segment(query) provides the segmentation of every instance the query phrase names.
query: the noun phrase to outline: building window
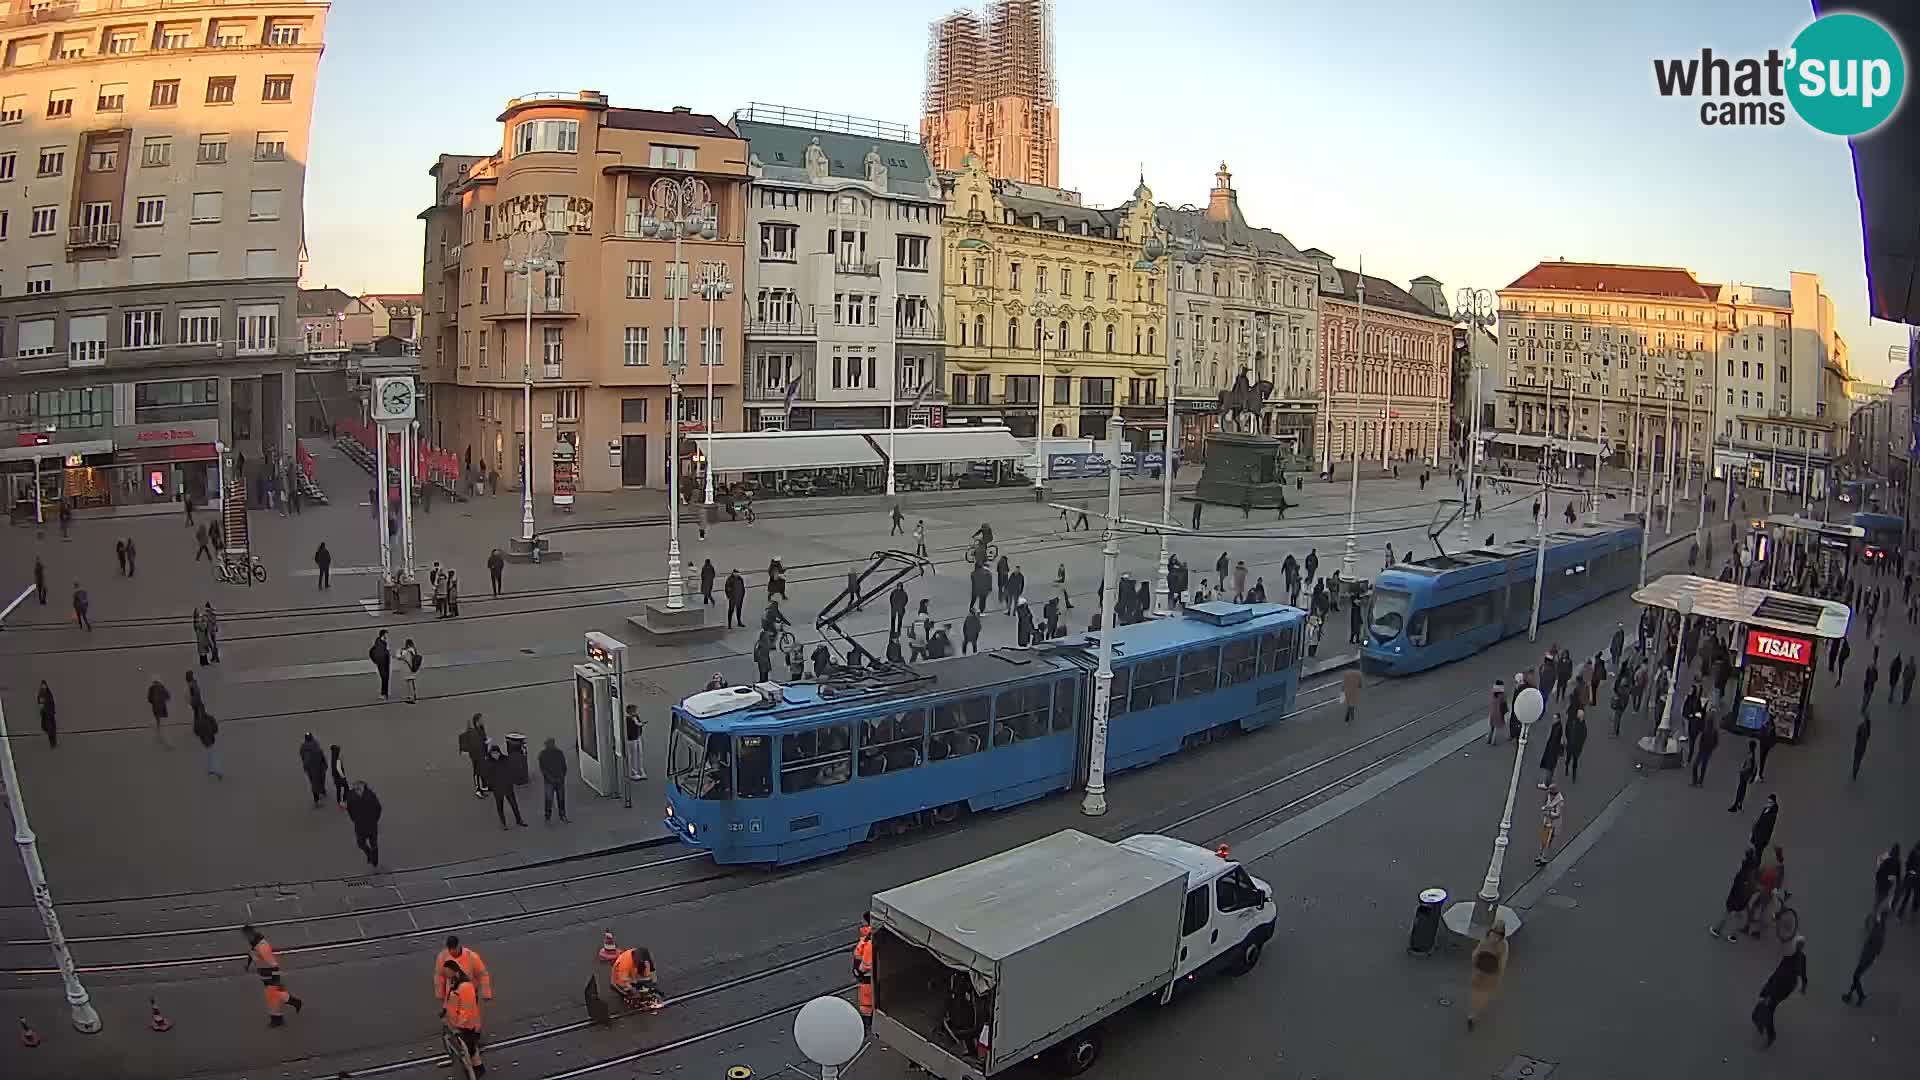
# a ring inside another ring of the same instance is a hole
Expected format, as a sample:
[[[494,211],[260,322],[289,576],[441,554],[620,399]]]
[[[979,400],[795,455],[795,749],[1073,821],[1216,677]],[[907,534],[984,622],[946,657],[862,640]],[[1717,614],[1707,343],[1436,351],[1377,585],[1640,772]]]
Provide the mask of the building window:
[[[542,362],[550,367],[557,367],[564,362],[563,346],[564,338],[562,328],[549,327],[542,330]],[[549,377],[558,377],[549,372]]]
[[[38,156],[37,176],[44,178],[60,176],[64,170],[64,149],[57,147],[49,147],[40,149]]]
[[[171,164],[171,136],[150,136],[142,142],[142,167],[164,167]]]
[[[785,224],[763,224],[760,229],[760,256],[763,260],[790,262],[795,261],[797,245],[797,226]]]
[[[200,164],[222,164],[227,160],[228,144],[228,135],[223,133],[201,135],[198,144],[196,161]]]
[[[918,271],[927,269],[928,238],[914,235],[902,235],[897,238],[897,269]]]
[[[1105,351],[1111,353],[1115,351],[1115,345],[1116,329],[1114,325],[1110,323],[1105,326]]]
[[[489,342],[490,330],[482,329],[479,334],[477,344],[478,366],[483,372],[489,369],[490,365],[489,356]]]
[[[490,299],[490,267],[482,266],[479,270],[478,302],[482,304],[488,303]]]
[[[525,121],[515,126],[513,134],[513,151],[515,155],[543,152],[571,153],[577,151],[578,133],[578,121],[565,119],[540,119]]]
[[[1117,293],[1118,275],[1114,273],[1109,273],[1107,279],[1107,299],[1111,301],[1117,300]]]
[[[643,424],[647,422],[647,398],[623,398],[621,402],[621,423],[626,424]]]
[[[28,295],[46,294],[52,292],[52,264],[30,265],[27,269],[25,281],[25,290]]]
[[[100,86],[97,99],[97,112],[123,112],[125,107],[126,83],[105,83]]]
[[[179,314],[177,342],[182,345],[217,345],[220,341],[220,309],[216,307],[182,309]]]
[[[95,367],[104,365],[106,358],[106,341],[107,331],[105,315],[71,316],[68,321],[68,367]]]
[[[1009,287],[1011,291],[1019,292],[1021,286],[1021,264],[1018,262],[1009,262]]]
[[[281,192],[278,188],[266,190],[254,190],[249,193],[248,221],[269,221],[278,220],[281,215]]]
[[[1091,322],[1085,322],[1082,326],[1081,343],[1080,349],[1082,353],[1092,352],[1092,326]]]
[[[158,226],[164,224],[165,196],[142,196],[136,202],[135,226]]]
[[[626,297],[630,299],[647,299],[650,295],[650,261],[640,260],[628,260],[626,266]]]
[[[0,182],[6,182],[14,179],[16,167],[16,152],[9,151],[0,154]]]
[[[30,236],[45,236],[52,235],[57,229],[58,210],[56,206],[41,206],[32,208],[30,223]]]
[[[1082,378],[1081,383],[1081,404],[1083,408],[1097,406],[1112,406],[1114,402],[1114,392],[1115,380],[1111,378]]]
[[[575,389],[563,389],[557,391],[555,397],[555,407],[556,419],[561,422],[578,422],[580,410],[581,391]]]
[[[233,76],[209,77],[206,87],[205,104],[233,104],[236,80]]]
[[[285,159],[287,134],[283,131],[262,131],[257,133],[254,157],[255,161],[280,161]]]
[[[723,363],[724,327],[715,326],[710,328],[701,327],[702,365],[707,366],[718,366]]]
[[[223,193],[217,192],[198,192],[193,194],[192,199],[190,217],[190,223],[216,223],[221,221]]]
[[[49,118],[72,116],[75,91],[70,88],[52,90],[49,95],[46,114]]]
[[[649,167],[660,169],[669,169],[692,170],[696,169],[696,148],[690,147],[659,144],[651,144],[650,149]]]
[[[631,367],[647,366],[648,362],[648,331],[646,327],[628,326],[623,329],[622,361],[624,366]]]
[[[163,344],[163,310],[158,308],[125,311],[123,347],[129,349],[140,349],[156,347]]]
[[[290,75],[266,75],[263,81],[262,102],[287,102],[292,100],[294,76]]]
[[[277,349],[277,323],[279,308],[276,304],[260,305],[241,305],[238,310],[238,336],[237,351],[241,354],[271,353]]]
[[[219,257],[217,252],[198,251],[188,253],[188,275],[190,280],[210,280],[219,276]]]

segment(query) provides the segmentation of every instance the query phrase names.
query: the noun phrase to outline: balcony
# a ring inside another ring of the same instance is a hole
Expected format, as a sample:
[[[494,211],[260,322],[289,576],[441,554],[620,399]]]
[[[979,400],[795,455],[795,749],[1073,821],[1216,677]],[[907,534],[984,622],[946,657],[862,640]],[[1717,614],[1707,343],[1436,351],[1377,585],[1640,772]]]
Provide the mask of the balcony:
[[[769,312],[766,318],[750,315],[746,323],[746,334],[750,337],[762,339],[810,339],[817,335],[813,315],[801,313]]]
[[[941,320],[937,315],[929,318],[913,322],[896,321],[895,330],[895,339],[905,341],[943,341],[943,328]]]
[[[534,295],[531,299],[531,316],[536,319],[577,318],[579,311],[572,294],[564,290]],[[501,300],[494,302],[482,315],[485,320],[498,320],[525,318],[529,314],[528,299],[524,290],[504,289]]]
[[[121,223],[99,223],[95,224],[70,226],[66,246],[69,252],[81,250],[102,249],[111,250],[117,248],[120,242]]]
[[[16,5],[17,10],[13,14],[0,16],[0,28],[31,25],[36,23],[60,21],[74,17],[78,12],[79,6],[76,0],[41,5]]]
[[[836,260],[835,265],[836,274],[871,276],[880,276],[880,267],[878,261]]]
[[[544,362],[542,368],[542,378],[546,380],[564,380],[564,364],[560,362]]]
[[[443,266],[450,269],[458,266],[461,261],[465,244],[456,243],[450,244],[442,242],[442,256]]]
[[[785,386],[769,386],[761,379],[747,380],[743,387],[743,400],[751,402],[783,402],[785,398]],[[810,402],[814,400],[815,386],[813,377],[809,374],[804,374],[800,376],[801,384],[795,395],[795,402]]]

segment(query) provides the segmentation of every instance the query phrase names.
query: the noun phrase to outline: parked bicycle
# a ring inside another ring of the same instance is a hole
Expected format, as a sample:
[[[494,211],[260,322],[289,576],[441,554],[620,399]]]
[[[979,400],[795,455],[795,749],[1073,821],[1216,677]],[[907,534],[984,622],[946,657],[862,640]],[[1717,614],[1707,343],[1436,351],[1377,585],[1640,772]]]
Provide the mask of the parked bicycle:
[[[242,555],[224,551],[212,564],[213,574],[216,581],[223,584],[232,583],[265,583],[269,577],[263,561],[256,555],[248,554]]]

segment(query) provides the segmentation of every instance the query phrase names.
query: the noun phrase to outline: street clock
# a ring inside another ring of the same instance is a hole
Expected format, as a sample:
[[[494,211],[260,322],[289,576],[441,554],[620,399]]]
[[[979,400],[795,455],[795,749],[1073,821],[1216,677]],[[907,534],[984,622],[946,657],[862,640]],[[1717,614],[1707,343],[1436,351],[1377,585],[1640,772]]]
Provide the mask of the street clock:
[[[372,411],[374,420],[384,422],[413,420],[416,414],[417,393],[414,381],[410,376],[378,377],[373,382],[373,398]]]

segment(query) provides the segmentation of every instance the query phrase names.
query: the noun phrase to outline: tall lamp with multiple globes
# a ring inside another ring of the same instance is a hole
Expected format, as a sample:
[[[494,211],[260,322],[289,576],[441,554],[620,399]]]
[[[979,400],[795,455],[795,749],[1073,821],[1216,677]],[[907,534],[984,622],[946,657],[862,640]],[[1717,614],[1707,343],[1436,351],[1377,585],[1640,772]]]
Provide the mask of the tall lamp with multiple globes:
[[[1175,445],[1175,410],[1177,370],[1173,345],[1172,320],[1173,262],[1177,260],[1192,265],[1201,261],[1201,250],[1191,227],[1176,236],[1170,228],[1163,228],[1156,223],[1142,245],[1142,257],[1134,269],[1152,273],[1162,258],[1167,259],[1168,271],[1166,285],[1169,324],[1162,336],[1166,353],[1165,387],[1166,413],[1162,452],[1162,525],[1153,604],[1155,612],[1165,612],[1170,596],[1170,563],[1169,536],[1173,524],[1171,511]],[[1175,213],[1181,215],[1198,214],[1197,207],[1183,206]]]

